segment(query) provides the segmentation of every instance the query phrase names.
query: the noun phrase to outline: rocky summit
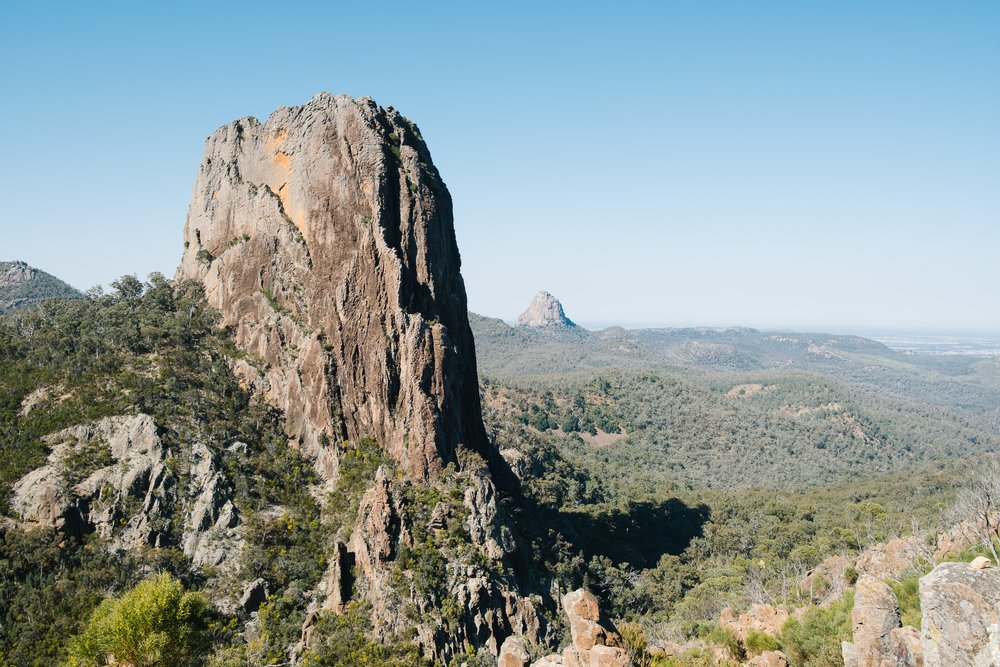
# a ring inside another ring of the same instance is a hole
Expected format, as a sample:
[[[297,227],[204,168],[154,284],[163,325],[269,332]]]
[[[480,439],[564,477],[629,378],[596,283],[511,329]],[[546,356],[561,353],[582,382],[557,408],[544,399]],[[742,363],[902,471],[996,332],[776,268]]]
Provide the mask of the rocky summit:
[[[80,298],[80,292],[53,276],[19,261],[0,262],[0,313],[28,306],[50,298]]]
[[[314,611],[342,612],[355,596],[371,606],[371,625],[380,637],[413,625],[400,598],[400,555],[435,548],[431,538],[462,518],[472,551],[442,554],[452,575],[431,598],[411,584],[402,596],[422,617],[415,629],[422,652],[447,662],[464,647],[481,647],[496,654],[506,636],[516,631],[537,642],[541,624],[532,602],[518,594],[516,583],[481,564],[509,560],[516,545],[500,512],[491,470],[501,460],[488,444],[482,418],[474,349],[453,223],[451,199],[416,125],[391,108],[381,108],[371,99],[319,94],[303,106],[279,109],[263,123],[248,117],[223,126],[207,140],[184,232],[185,252],[176,278],[203,284],[206,301],[215,309],[247,358],[234,364],[239,377],[283,413],[290,442],[310,460],[329,489],[336,491],[344,458],[359,455],[358,443],[373,441],[399,475],[382,465],[361,498],[353,528],[337,534]],[[422,488],[464,485],[453,492],[453,504],[440,502],[425,525],[414,525],[419,511],[403,483]],[[314,644],[313,612],[306,621],[299,652]],[[451,604],[451,630],[443,634],[438,606]]]
[[[563,307],[559,300],[547,291],[540,291],[533,299],[527,310],[520,315],[517,321],[517,326],[541,328],[567,328],[576,326],[565,314]]]
[[[221,312],[224,326],[232,327],[237,345],[261,360],[261,366],[243,365],[239,372],[287,416],[287,429],[327,479],[336,479],[338,463],[334,443],[370,436],[382,444],[410,479],[427,479],[455,460],[459,447],[482,451],[486,440],[480,409],[474,350],[453,224],[451,199],[416,125],[391,108],[383,109],[370,99],[319,94],[303,106],[278,109],[265,123],[246,117],[220,128],[207,140],[184,232],[185,253],[176,277],[203,282],[208,303]]]

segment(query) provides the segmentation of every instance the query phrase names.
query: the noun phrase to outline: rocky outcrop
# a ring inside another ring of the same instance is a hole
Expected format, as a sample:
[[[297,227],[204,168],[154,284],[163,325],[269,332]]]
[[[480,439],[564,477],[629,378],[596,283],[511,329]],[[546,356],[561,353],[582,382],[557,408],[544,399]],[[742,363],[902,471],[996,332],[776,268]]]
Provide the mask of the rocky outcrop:
[[[371,100],[319,94],[303,106],[279,109],[263,123],[247,117],[219,129],[207,140],[184,232],[185,252],[176,278],[197,281],[246,356],[234,368],[246,384],[283,412],[290,441],[313,462],[328,490],[338,492],[341,458],[371,440],[387,456],[361,499],[356,520],[343,525],[328,556],[328,572],[315,592],[297,652],[308,649],[320,611],[342,612],[353,598],[365,599],[371,611],[372,637],[387,641],[404,631],[426,654],[446,663],[470,646],[496,654],[511,633],[538,641],[543,620],[509,574],[515,542],[498,505],[496,477],[502,461],[488,443],[482,420],[474,347],[453,224],[451,199],[416,126],[391,108],[381,108]],[[435,550],[447,564],[443,591],[414,580],[415,572],[398,566],[402,555],[416,549]],[[443,488],[461,476],[461,504],[438,503],[426,516],[408,485]],[[430,538],[456,523],[460,515],[476,557]],[[447,604],[450,614],[445,624],[441,608]]]
[[[497,663],[497,667],[527,667],[530,661],[530,657],[524,640],[520,637],[512,635],[505,640],[500,650]]]
[[[180,476],[172,467],[171,454],[161,440],[151,417],[141,414],[106,418],[94,424],[72,427],[46,438],[52,449],[45,465],[27,474],[13,486],[11,506],[24,525],[50,526],[73,536],[95,531],[115,549],[131,549],[143,546],[163,547],[178,544],[196,565],[232,567],[243,543],[241,520],[233,502],[231,487],[218,468],[214,454],[202,444],[192,445],[185,486],[181,489]]]
[[[28,306],[46,299],[71,299],[80,298],[81,293],[60,280],[49,274],[34,268],[23,262],[0,262],[0,313]]]
[[[563,597],[563,609],[567,616],[571,635],[571,645],[564,649],[561,655],[552,655],[535,662],[531,667],[546,667],[550,665],[562,665],[566,667],[630,667],[632,663],[624,647],[621,637],[611,621],[601,613],[597,600],[591,593],[579,588]]]
[[[898,601],[890,586],[868,575],[863,575],[857,582],[854,607],[852,611],[852,642],[843,642],[842,653],[846,667],[920,667],[923,663],[919,644],[916,640],[916,629],[901,626]]]
[[[517,321],[518,326],[541,328],[567,328],[576,326],[565,314],[561,303],[551,294],[545,291],[540,291],[533,299],[527,310],[520,315]]]
[[[860,554],[855,566],[858,573],[869,575],[877,579],[897,579],[917,562],[924,560],[929,562],[933,561],[933,549],[919,536],[912,535],[893,539],[883,544],[879,544],[867,549]]]
[[[745,642],[751,632],[760,632],[775,636],[780,635],[783,627],[789,616],[789,612],[785,609],[768,605],[757,604],[752,606],[750,610],[737,616],[731,608],[727,607],[720,613],[720,625],[732,631],[738,641]]]
[[[451,200],[416,126],[391,108],[383,109],[370,99],[319,94],[303,106],[279,109],[264,123],[247,117],[220,128],[207,140],[184,233],[185,253],[176,277],[204,283],[207,302],[221,313],[222,323],[232,329],[236,344],[259,362],[239,366],[240,373],[286,414],[286,430],[328,481],[337,478],[336,441],[375,437],[410,480],[428,480],[456,459],[457,448],[485,449],[472,336],[453,225]]]
[[[1000,665],[1000,569],[992,567],[977,569],[966,563],[943,563],[938,565],[927,575],[920,579],[919,590],[923,621],[920,640],[926,667],[972,666],[981,667]]]
[[[827,558],[801,578],[798,583],[799,590],[807,594],[820,606],[826,606],[835,601],[840,599],[850,585],[847,579],[848,569],[854,567],[856,561],[843,555],[835,555]]]

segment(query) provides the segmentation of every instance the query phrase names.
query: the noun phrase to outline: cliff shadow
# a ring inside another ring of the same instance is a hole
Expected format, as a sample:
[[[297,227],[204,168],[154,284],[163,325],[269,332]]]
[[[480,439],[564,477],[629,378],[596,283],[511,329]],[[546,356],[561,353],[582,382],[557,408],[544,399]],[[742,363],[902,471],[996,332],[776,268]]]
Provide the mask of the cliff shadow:
[[[689,506],[677,498],[661,501],[646,501],[630,502],[624,505],[597,505],[559,511],[549,519],[562,528],[567,538],[589,559],[595,556],[605,556],[617,564],[626,563],[642,569],[654,567],[663,555],[679,555],[688,547],[692,540],[702,535],[704,525],[709,519],[710,511],[707,505]]]

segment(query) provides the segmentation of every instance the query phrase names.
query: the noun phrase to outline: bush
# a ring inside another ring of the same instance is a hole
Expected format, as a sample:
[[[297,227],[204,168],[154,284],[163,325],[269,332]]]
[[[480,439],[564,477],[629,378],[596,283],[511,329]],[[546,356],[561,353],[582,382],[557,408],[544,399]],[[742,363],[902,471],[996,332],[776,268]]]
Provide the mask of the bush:
[[[80,635],[71,640],[68,663],[72,667],[96,667],[109,664],[127,664],[136,667],[181,667],[199,665],[208,648],[207,634],[209,619],[208,603],[200,593],[184,592],[183,585],[167,574],[162,574],[154,579],[143,582],[120,598],[109,598],[102,602],[92,614],[86,630]]]
[[[815,607],[808,610],[801,621],[794,618],[788,620],[782,630],[781,643],[784,652],[788,655],[790,664],[805,667],[839,667],[843,665],[841,642],[851,639],[851,611],[853,607],[853,592],[848,592],[842,599],[825,608]]]
[[[759,655],[767,651],[774,651],[779,649],[780,644],[777,638],[767,633],[754,630],[750,630],[744,642],[746,649],[751,653]]]

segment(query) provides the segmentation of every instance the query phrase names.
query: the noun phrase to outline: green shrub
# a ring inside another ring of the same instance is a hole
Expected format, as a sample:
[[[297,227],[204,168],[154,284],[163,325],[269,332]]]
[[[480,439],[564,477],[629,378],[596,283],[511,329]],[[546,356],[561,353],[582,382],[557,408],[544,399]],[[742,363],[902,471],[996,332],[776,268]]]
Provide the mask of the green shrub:
[[[794,618],[789,619],[783,628],[780,640],[784,652],[788,655],[790,664],[803,667],[843,667],[841,641],[851,640],[851,611],[853,607],[853,591],[849,591],[843,598],[827,607],[814,607],[809,609],[801,620]]]
[[[780,644],[777,638],[767,633],[754,630],[750,630],[744,642],[746,649],[751,653],[759,655],[767,651],[774,651],[779,649]]]
[[[207,633],[209,621],[208,603],[200,593],[184,592],[183,585],[167,574],[162,574],[154,579],[143,582],[119,598],[109,598],[102,602],[92,614],[86,630],[70,641],[68,665],[72,667],[97,667],[111,663],[144,667],[181,667],[201,664],[208,647]]]

